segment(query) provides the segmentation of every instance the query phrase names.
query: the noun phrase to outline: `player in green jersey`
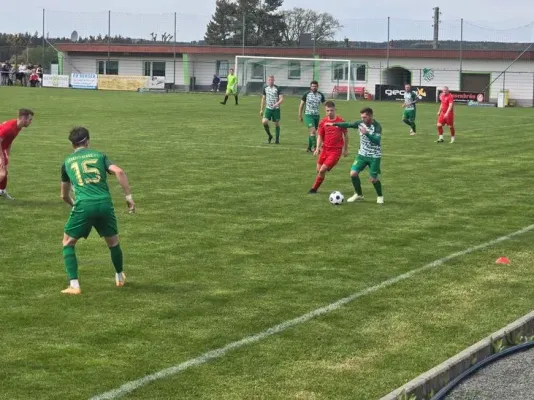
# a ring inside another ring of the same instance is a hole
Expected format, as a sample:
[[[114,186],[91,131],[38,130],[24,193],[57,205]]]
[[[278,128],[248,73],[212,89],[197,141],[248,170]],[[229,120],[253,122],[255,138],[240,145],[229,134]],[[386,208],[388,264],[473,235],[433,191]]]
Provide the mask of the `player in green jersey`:
[[[119,241],[117,222],[111,197],[107,182],[107,173],[115,175],[126,196],[126,200],[130,213],[135,212],[135,204],[132,197],[128,180],[123,170],[109,160],[105,154],[89,148],[89,131],[81,126],[71,130],[69,138],[75,151],[64,159],[61,169],[61,195],[63,200],[72,207],[69,218],[64,228],[63,247],[63,256],[67,273],[70,283],[68,288],[61,293],[77,295],[81,293],[78,277],[78,265],[75,250],[75,245],[80,238],[87,238],[94,227],[110,249],[111,259],[116,271],[116,286],[121,287],[125,284],[125,276],[123,270],[123,256]],[[70,193],[71,187],[75,195],[75,201],[71,198]]]
[[[273,121],[276,129],[276,135],[275,144],[279,144],[280,132],[280,125],[281,113],[280,106],[283,102],[284,98],[281,90],[278,86],[274,84],[275,80],[274,76],[270,75],[267,80],[267,85],[264,87],[261,102],[260,111],[260,115],[262,118],[262,123],[268,136],[268,143],[271,143],[273,137],[270,131],[269,121]]]
[[[317,141],[316,139],[316,135],[320,119],[320,110],[319,112],[320,105],[326,101],[324,95],[318,91],[319,84],[315,80],[310,83],[310,91],[303,95],[299,107],[299,118],[300,122],[304,122],[309,129],[308,147],[306,151],[314,153]],[[304,118],[303,115],[303,110],[304,112]]]
[[[416,116],[416,104],[418,100],[417,92],[412,91],[412,88],[410,84],[406,84],[405,87],[404,101],[402,105],[404,109],[403,114],[403,122],[409,126],[410,126],[410,135],[416,135],[416,126],[415,122]]]
[[[219,103],[225,105],[226,105],[228,99],[231,94],[235,97],[235,104],[238,105],[237,79],[237,75],[234,75],[234,70],[230,68],[227,78],[227,84],[225,97],[223,102]]]
[[[329,125],[337,126],[343,128],[352,128],[359,129],[360,137],[360,146],[358,154],[351,168],[351,179],[356,193],[346,201],[353,202],[364,199],[359,175],[368,165],[370,172],[370,179],[376,191],[378,204],[384,204],[384,200],[381,183],[379,179],[381,159],[381,141],[382,129],[380,124],[373,117],[373,110],[370,108],[365,108],[360,111],[361,119],[355,122],[334,123]]]

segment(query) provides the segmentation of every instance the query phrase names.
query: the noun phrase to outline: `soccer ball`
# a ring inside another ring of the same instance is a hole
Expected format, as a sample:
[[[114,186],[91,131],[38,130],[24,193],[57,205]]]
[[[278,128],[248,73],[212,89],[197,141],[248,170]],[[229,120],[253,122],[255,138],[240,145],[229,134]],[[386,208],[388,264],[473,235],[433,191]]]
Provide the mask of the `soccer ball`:
[[[342,193],[338,191],[335,191],[330,194],[329,199],[330,203],[334,205],[339,205],[343,204],[344,201],[344,197]]]

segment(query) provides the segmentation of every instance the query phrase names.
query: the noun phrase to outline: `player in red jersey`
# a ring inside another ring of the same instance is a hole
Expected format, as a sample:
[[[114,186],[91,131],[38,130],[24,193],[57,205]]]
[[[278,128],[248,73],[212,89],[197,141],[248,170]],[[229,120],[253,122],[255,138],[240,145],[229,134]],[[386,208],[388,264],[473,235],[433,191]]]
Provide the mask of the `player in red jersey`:
[[[326,117],[319,122],[317,146],[314,155],[319,157],[317,164],[317,176],[313,187],[309,190],[308,194],[315,194],[325,178],[326,172],[331,170],[338,162],[342,154],[348,157],[348,140],[347,129],[329,125],[329,124],[344,122],[342,118],[336,115],[335,103],[329,100],[325,104]]]
[[[34,114],[32,110],[26,109],[20,109],[18,113],[18,118],[16,119],[6,121],[0,124],[0,196],[10,200],[14,199],[6,192],[9,157],[13,140],[14,140],[22,129],[31,125]]]
[[[438,119],[437,123],[438,137],[437,143],[443,143],[443,125],[448,125],[450,130],[451,140],[450,144],[455,142],[454,114],[454,100],[453,95],[449,92],[449,88],[445,86],[440,96],[440,107],[438,113]]]

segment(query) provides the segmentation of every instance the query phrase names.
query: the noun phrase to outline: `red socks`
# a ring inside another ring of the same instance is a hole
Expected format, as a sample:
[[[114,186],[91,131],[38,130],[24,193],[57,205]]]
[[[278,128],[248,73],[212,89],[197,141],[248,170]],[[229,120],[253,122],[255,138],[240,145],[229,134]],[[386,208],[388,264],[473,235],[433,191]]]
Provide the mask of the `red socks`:
[[[317,176],[314,184],[312,188],[315,190],[316,190],[320,187],[324,180],[324,178]]]
[[[443,128],[442,126],[438,126],[438,131],[439,135],[443,135]]]

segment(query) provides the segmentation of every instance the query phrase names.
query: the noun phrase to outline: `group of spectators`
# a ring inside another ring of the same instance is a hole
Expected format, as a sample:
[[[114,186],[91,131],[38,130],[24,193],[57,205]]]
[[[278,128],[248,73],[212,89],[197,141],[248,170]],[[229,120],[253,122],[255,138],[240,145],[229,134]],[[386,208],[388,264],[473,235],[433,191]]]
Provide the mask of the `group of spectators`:
[[[23,63],[18,65],[13,65],[8,61],[0,63],[0,85],[5,86],[11,86],[19,84],[22,86],[28,86],[35,87],[39,86],[42,81],[43,75],[43,69],[41,65],[33,65],[31,62],[27,65]]]

